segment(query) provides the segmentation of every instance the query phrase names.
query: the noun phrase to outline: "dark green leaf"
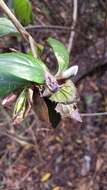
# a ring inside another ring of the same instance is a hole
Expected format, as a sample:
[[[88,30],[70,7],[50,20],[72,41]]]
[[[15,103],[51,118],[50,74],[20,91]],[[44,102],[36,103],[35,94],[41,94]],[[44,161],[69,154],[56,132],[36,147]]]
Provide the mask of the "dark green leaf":
[[[58,70],[57,75],[68,68],[69,64],[69,54],[67,50],[63,44],[59,41],[50,37],[51,38],[48,38],[47,42],[48,42],[51,47],[52,47],[58,63],[58,68],[59,66]]]
[[[5,73],[2,73],[0,69],[0,97],[6,96],[7,95],[15,90],[19,88],[23,88],[25,86],[29,84],[29,82],[27,81],[16,77]]]
[[[18,34],[17,30],[13,24],[10,20],[4,17],[1,17],[0,20],[0,37],[10,34],[11,34],[14,35],[12,34],[17,35]]]
[[[32,12],[32,8],[31,4],[29,0],[13,0],[13,8],[16,16],[21,23],[25,26],[31,23],[33,19]]]
[[[42,84],[45,82],[45,79],[44,74],[45,76],[44,70],[47,69],[45,65],[41,60],[33,58],[33,56],[24,54],[25,53],[2,53],[4,54],[0,54],[0,72],[6,74],[10,74],[25,80],[30,81],[37,83]]]

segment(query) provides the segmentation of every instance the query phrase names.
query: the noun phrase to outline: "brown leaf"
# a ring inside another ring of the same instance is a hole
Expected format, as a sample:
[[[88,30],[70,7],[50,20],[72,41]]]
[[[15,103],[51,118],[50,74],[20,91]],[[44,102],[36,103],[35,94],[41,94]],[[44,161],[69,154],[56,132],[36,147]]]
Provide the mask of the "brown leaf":
[[[74,119],[80,122],[82,122],[81,116],[80,115],[78,111],[78,109],[76,103],[67,104],[59,103],[58,103],[55,109],[55,110],[61,114],[62,118],[67,117],[73,118]]]
[[[47,122],[49,122],[49,118],[47,105],[46,104],[43,98],[41,97],[40,97],[38,89],[35,89],[33,95],[33,108],[39,119],[39,120]]]
[[[61,190],[61,187],[60,186],[56,186],[51,190]]]

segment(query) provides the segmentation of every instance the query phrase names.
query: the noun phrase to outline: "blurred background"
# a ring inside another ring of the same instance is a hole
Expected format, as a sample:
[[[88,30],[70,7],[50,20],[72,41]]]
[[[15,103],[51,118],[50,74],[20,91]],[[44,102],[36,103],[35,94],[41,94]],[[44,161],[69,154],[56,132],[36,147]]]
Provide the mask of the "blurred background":
[[[44,44],[44,41],[50,36],[62,41],[66,47],[69,47],[70,57],[70,65],[78,64],[79,68],[78,73],[74,80],[80,97],[79,108],[81,113],[88,113],[82,117],[83,122],[81,123],[68,119],[55,129],[45,124],[41,124],[33,111],[30,112],[28,117],[19,125],[19,124],[14,127],[11,121],[12,104],[5,108],[0,105],[0,189],[7,190],[88,190],[107,190],[107,116],[105,115],[107,111],[107,0],[81,0],[77,1],[77,14],[76,21],[73,20],[74,8],[74,0],[31,0],[33,19],[31,24],[24,26],[32,35],[37,42]],[[11,36],[9,37],[0,38],[0,52],[8,52],[13,48],[25,52],[28,48],[26,43],[21,40]],[[15,128],[16,135],[9,135],[6,131],[11,128]],[[95,116],[87,114],[97,113],[98,112],[103,112],[105,113],[102,115]],[[11,9],[11,0],[7,0],[6,2]],[[72,32],[74,32],[73,42],[71,46],[71,38]],[[51,66],[54,66],[54,58],[51,57]],[[0,15],[3,16],[3,13],[0,9]],[[31,145],[32,142],[34,146]]]

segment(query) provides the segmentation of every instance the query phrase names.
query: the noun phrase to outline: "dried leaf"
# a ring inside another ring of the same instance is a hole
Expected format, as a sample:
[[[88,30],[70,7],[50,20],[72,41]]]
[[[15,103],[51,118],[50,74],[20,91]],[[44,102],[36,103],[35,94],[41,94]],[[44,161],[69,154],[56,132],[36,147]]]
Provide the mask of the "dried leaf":
[[[56,136],[55,140],[56,138],[56,142],[57,141],[61,143],[63,142],[63,138],[59,136]]]
[[[61,187],[59,186],[57,186],[52,189],[53,190],[61,190]]]
[[[96,162],[96,171],[98,172],[101,168],[101,167],[104,162],[103,157],[102,159],[99,155],[98,158]]]
[[[48,181],[51,176],[51,173],[47,172],[49,173],[45,173],[41,178],[41,182],[45,182]]]
[[[35,88],[33,95],[33,108],[39,119],[39,120],[47,122],[49,122],[49,119],[48,108],[43,98],[41,97],[40,96],[38,89]]]
[[[58,113],[60,113],[62,118],[67,117],[72,118],[80,122],[82,122],[81,116],[80,115],[78,111],[78,109],[76,103],[67,104],[59,103],[58,103],[55,109]]]

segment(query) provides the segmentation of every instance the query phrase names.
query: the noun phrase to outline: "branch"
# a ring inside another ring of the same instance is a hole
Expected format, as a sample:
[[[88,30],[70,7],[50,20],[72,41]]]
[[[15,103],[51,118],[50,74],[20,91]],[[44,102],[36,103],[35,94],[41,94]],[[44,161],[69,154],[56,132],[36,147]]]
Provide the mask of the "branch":
[[[75,34],[75,31],[74,30],[76,25],[77,19],[78,6],[77,1],[79,0],[73,0],[73,8],[74,6],[73,11],[73,23],[71,27],[71,31],[69,40],[68,49],[69,53],[70,53],[73,46],[73,42]]]
[[[89,117],[102,116],[106,116],[107,114],[107,112],[97,112],[95,113],[81,113],[80,115],[84,117]]]
[[[43,30],[47,30],[47,29],[51,30],[55,29],[56,30],[65,30],[70,31],[71,29],[71,28],[67,26],[57,25],[28,25],[30,26],[26,26],[25,29],[29,30],[33,30],[38,29],[39,31],[39,29]],[[73,29],[72,28],[72,30],[73,30]]]

